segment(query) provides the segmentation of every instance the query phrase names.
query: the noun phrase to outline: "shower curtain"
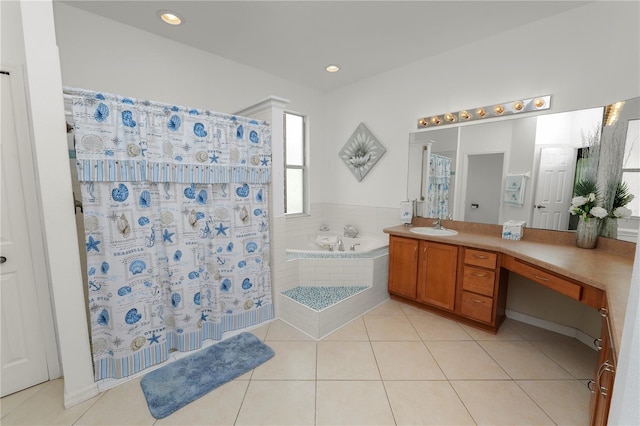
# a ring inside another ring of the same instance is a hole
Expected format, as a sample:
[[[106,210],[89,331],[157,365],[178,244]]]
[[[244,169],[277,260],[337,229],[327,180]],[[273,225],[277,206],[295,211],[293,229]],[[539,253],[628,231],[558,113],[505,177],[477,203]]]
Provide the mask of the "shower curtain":
[[[450,158],[434,154],[431,154],[429,159],[427,207],[427,217],[444,219],[449,216],[448,198],[451,172],[450,173],[451,162]]]
[[[88,278],[88,301],[95,380],[126,377],[167,359],[171,352],[198,349],[206,339],[219,340],[224,332],[257,324],[273,317],[269,262],[268,184],[270,179],[271,151],[269,123],[229,115],[66,87],[65,92],[71,94],[76,146],[77,168],[83,199]]]

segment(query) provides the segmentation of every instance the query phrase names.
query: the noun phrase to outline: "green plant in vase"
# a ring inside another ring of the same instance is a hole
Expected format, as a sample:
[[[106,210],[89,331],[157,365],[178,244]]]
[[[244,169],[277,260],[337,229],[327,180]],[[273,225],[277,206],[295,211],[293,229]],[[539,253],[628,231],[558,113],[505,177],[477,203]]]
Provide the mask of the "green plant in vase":
[[[576,236],[576,243],[578,247],[585,248],[595,248],[597,241],[599,225],[599,221],[607,216],[608,212],[603,208],[597,205],[600,200],[599,193],[596,182],[590,179],[584,179],[575,183],[574,190],[574,197],[571,204],[570,214],[579,216],[579,219]]]
[[[634,199],[634,195],[630,193],[628,185],[624,182],[618,182],[614,196],[611,210],[604,219],[600,233],[601,236],[612,238],[617,238],[618,219],[628,219],[631,215],[631,210],[625,207],[628,203]]]

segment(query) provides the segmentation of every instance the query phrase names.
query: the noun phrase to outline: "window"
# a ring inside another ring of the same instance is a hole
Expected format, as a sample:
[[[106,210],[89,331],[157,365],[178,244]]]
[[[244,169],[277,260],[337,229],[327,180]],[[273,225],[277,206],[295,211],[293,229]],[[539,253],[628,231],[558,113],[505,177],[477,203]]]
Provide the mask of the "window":
[[[307,172],[305,162],[305,117],[290,113],[284,113],[285,166],[285,214],[299,214],[305,212],[305,192],[306,176]]]
[[[640,128],[640,120],[629,120],[628,124],[625,147],[625,151],[622,169],[622,181],[628,185],[629,192],[636,197],[625,207],[632,211],[632,216],[640,216]]]

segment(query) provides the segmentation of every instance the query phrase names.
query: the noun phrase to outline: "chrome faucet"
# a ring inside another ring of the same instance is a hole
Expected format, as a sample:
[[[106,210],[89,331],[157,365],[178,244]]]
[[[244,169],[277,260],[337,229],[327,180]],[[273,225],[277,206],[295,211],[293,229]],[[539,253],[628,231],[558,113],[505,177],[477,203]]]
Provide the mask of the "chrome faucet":
[[[441,221],[442,220],[438,218],[434,221],[433,225],[435,229],[442,229]]]
[[[356,250],[356,246],[358,246],[361,244],[359,243],[353,243],[350,248],[351,251],[355,251]]]
[[[344,251],[344,245],[342,240],[340,239],[338,239],[338,250],[340,251]]]

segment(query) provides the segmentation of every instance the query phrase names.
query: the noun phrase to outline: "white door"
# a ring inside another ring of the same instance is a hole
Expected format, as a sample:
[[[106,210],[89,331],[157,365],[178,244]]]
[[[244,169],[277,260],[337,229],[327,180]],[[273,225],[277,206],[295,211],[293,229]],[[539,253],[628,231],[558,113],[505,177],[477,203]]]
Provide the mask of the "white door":
[[[27,140],[17,140],[16,119],[26,121],[26,117],[15,117],[12,87],[9,74],[1,73],[1,98],[0,115],[1,119],[0,156],[1,169],[0,174],[0,246],[1,334],[0,338],[1,350],[1,395],[3,396],[42,382],[49,380],[46,353],[40,312],[38,307],[35,274],[30,256],[31,250],[28,234],[28,228],[24,195],[23,191],[36,188],[24,188],[19,165],[18,143],[31,143]]]
[[[555,230],[567,230],[569,222],[569,212],[573,191],[577,154],[575,148],[566,146],[560,147],[542,147],[534,202],[533,223],[532,227]]]
[[[478,223],[495,224],[500,223],[501,198],[503,191],[503,175],[504,153],[492,153],[488,154],[480,154],[468,155],[468,159],[466,192],[464,210],[464,220]]]

